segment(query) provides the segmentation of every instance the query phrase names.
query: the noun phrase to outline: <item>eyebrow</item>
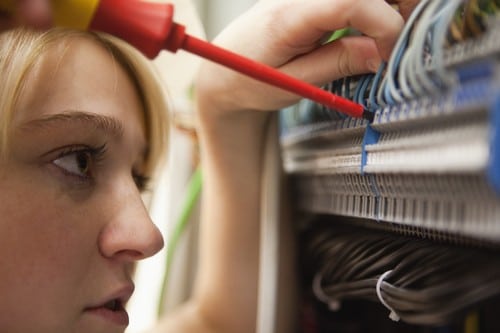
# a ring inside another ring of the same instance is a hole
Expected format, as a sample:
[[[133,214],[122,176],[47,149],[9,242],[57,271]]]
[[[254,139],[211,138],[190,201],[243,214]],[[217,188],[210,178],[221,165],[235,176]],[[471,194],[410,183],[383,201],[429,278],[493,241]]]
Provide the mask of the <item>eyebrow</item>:
[[[124,130],[120,121],[112,117],[99,114],[82,111],[69,110],[71,111],[65,111],[61,113],[45,116],[29,121],[22,125],[23,130],[32,130],[38,128],[45,128],[50,129],[51,127],[61,125],[78,124],[95,127],[108,133],[117,138],[122,138]]]

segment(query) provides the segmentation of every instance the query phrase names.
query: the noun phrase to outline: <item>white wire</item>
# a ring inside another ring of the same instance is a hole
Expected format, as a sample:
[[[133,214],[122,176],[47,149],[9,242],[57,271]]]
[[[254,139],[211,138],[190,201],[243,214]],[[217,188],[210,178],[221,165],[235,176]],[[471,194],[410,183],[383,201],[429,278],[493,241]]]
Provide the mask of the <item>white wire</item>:
[[[416,6],[406,23],[397,42],[391,55],[390,59],[388,63],[387,74],[387,81],[384,77],[383,85],[381,85],[381,89],[385,89],[386,85],[388,90],[389,89],[391,97],[397,102],[403,102],[404,100],[397,88],[394,75],[396,71],[395,65],[396,66],[395,62],[399,60],[397,57],[400,50],[404,45],[408,38],[408,36],[416,21],[419,16],[427,5],[432,0],[423,0]]]
[[[386,70],[386,74],[382,79],[381,84],[380,84],[377,92],[377,96],[376,101],[377,99],[377,104],[382,108],[387,106],[387,104],[383,96],[383,93],[387,84],[388,76]]]
[[[411,97],[412,92],[418,96],[422,96],[428,93],[434,92],[439,86],[446,85],[451,85],[455,80],[455,76],[446,70],[442,64],[444,43],[449,24],[461,0],[435,0],[426,10],[415,30],[415,34],[406,56],[403,60],[402,67],[400,71],[400,84],[405,95]],[[434,65],[432,69],[426,66],[425,58],[423,54],[427,49],[430,54]],[[434,72],[430,71],[434,68]]]
[[[410,85],[417,96],[421,96],[429,92],[432,92],[436,87],[428,75],[425,67],[423,54],[425,50],[426,40],[430,28],[432,24],[432,18],[442,2],[438,0],[436,1],[432,1],[422,15],[416,27],[410,49],[408,52],[409,56],[408,65],[404,70],[407,75]]]
[[[454,72],[447,70],[444,66],[444,47],[448,29],[458,8],[465,0],[454,0],[449,7],[449,9],[443,14],[435,25],[433,43],[433,50],[435,50],[434,54],[432,67],[436,75],[443,84],[447,86],[451,86],[455,84],[457,78]]]
[[[408,64],[410,57],[411,54],[413,54],[412,49],[411,47],[407,49],[407,50],[403,56],[399,68],[398,81],[401,91],[405,98],[410,99],[414,97],[415,95],[414,91],[410,87],[410,85],[407,79],[409,75],[407,71],[410,66]]]
[[[453,13],[456,7],[456,1],[445,0],[441,0],[439,11],[432,17],[429,27],[429,33],[431,34],[432,40],[429,44],[431,48],[432,59],[442,57],[442,49],[444,45],[436,45],[432,42],[435,37],[435,29],[437,24],[443,17],[447,16],[450,12]],[[421,81],[427,89],[428,92],[433,92],[437,87],[437,83],[428,76],[429,69],[425,67],[425,63],[421,61],[422,66],[421,71],[417,71],[417,76]],[[435,77],[439,82],[439,75]]]

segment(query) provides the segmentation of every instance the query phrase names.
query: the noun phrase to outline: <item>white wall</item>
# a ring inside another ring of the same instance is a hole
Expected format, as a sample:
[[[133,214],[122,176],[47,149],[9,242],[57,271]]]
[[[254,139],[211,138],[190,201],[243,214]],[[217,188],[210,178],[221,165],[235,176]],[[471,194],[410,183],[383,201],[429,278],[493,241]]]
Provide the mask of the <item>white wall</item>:
[[[212,40],[227,24],[247,9],[256,1],[254,0],[193,0],[198,9],[199,14],[204,25],[207,37],[208,40]]]

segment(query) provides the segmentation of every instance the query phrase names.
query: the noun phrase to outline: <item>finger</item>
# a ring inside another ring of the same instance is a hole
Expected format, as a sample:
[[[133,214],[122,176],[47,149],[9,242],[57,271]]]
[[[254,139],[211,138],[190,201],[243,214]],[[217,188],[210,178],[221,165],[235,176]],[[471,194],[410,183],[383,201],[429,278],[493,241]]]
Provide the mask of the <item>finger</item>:
[[[277,33],[288,34],[288,43],[294,48],[314,47],[313,41],[319,40],[326,32],[340,29],[348,26],[356,29],[375,40],[382,59],[388,60],[390,54],[404,23],[401,15],[384,0],[317,0],[315,1],[288,1],[288,6],[290,10],[286,10],[286,4],[282,5],[281,10],[272,12],[278,16],[275,20],[284,24],[276,30]]]
[[[335,42],[325,45],[307,54],[301,56],[281,67],[282,70],[293,76],[305,81],[318,85],[322,85],[326,83],[339,78],[372,72],[376,72],[382,60],[379,54],[374,40],[368,37],[345,37]]]
[[[20,25],[26,25],[30,26],[34,28],[43,29],[49,28],[52,24],[52,16],[51,5],[49,0],[18,0],[17,15]]]
[[[0,11],[0,32],[11,28],[15,26],[15,23],[13,19],[10,15],[5,12]]]

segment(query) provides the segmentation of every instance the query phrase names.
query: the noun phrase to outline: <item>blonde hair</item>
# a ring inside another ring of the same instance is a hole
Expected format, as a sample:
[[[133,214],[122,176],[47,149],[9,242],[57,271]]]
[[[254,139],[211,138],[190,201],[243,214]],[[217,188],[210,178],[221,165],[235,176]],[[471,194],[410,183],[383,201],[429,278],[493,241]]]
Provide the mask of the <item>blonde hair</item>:
[[[153,69],[152,64],[136,49],[121,40],[106,34],[57,28],[42,32],[20,28],[0,34],[0,71],[1,75],[0,86],[0,158],[4,157],[9,148],[9,130],[19,97],[23,89],[26,77],[32,68],[45,51],[61,43],[66,43],[77,38],[86,38],[94,41],[106,49],[120,66],[124,69],[135,86],[143,106],[148,144],[148,151],[146,159],[146,172],[151,175],[155,168],[164,158],[168,142],[168,116],[166,99],[159,77]]]

